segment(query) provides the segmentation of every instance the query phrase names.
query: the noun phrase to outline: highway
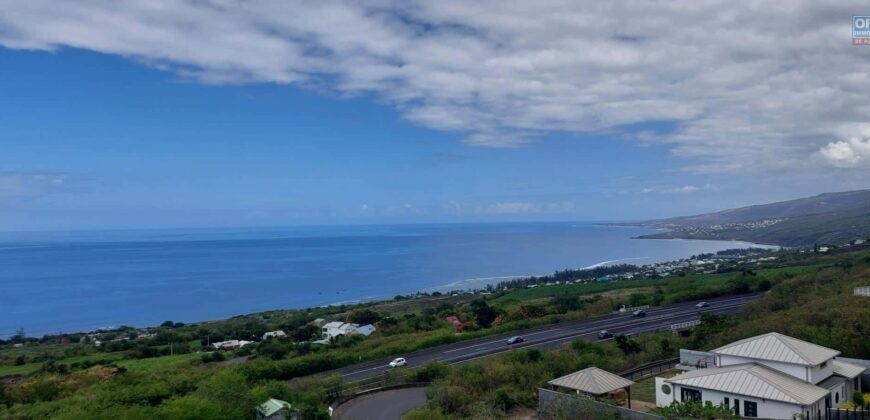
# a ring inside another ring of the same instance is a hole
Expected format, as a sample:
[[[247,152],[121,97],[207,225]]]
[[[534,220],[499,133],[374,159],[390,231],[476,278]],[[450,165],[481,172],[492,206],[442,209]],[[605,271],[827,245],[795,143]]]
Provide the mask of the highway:
[[[758,298],[760,293],[706,300],[710,305],[700,309],[695,307],[696,301],[647,309],[647,317],[635,318],[629,313],[577,320],[543,326],[464,341],[417,351],[409,354],[398,354],[393,356],[406,358],[409,367],[417,367],[434,360],[440,360],[453,364],[467,361],[519,348],[553,349],[578,339],[594,341],[606,341],[611,339],[599,340],[597,336],[598,332],[605,329],[615,334],[635,335],[639,333],[669,330],[671,325],[699,319],[701,313],[725,314],[737,313],[748,303]],[[357,364],[330,372],[341,374],[345,381],[352,382],[374,377],[390,369],[388,365],[393,357]],[[522,336],[525,342],[514,345],[506,345],[506,339],[517,335]]]

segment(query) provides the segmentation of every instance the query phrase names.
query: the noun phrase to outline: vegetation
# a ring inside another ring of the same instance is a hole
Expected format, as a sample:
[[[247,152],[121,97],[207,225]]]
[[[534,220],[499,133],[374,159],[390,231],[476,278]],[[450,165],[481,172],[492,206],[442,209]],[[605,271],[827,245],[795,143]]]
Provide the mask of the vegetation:
[[[656,407],[655,413],[668,418],[689,418],[709,420],[728,419],[739,419],[740,417],[734,414],[733,409],[723,405],[714,405],[709,401],[702,402],[698,401],[690,401],[686,402],[674,402],[670,405],[666,407]]]
[[[868,358],[870,350],[866,320],[870,318],[870,307],[865,299],[851,295],[853,287],[866,285],[870,275],[870,251],[824,256],[808,253],[782,252],[774,262],[730,265],[723,272],[704,274],[685,273],[664,279],[626,280],[602,283],[576,283],[501,291],[486,295],[433,296],[351,306],[261,313],[218,322],[194,324],[170,323],[151,329],[124,328],[92,334],[73,334],[35,339],[22,334],[0,345],[0,375],[19,374],[26,377],[0,387],[0,418],[252,418],[255,405],[270,397],[285,399],[298,408],[302,418],[324,418],[326,404],[351,390],[334,376],[312,375],[362,361],[399,355],[423,348],[534,326],[609,313],[623,305],[659,304],[731,294],[770,290],[742,314],[734,317],[704,316],[704,321],[688,338],[660,333],[618,338],[605,344],[578,341],[554,351],[518,350],[456,366],[436,362],[419,369],[393,373],[414,381],[432,382],[428,406],[412,414],[411,418],[497,417],[536,405],[536,388],[556,377],[592,365],[616,372],[650,361],[674,356],[679,348],[707,349],[755,334],[777,331],[843,351],[844,356]],[[319,329],[309,323],[318,318],[375,323],[379,331],[368,337],[343,337],[326,346],[307,342],[319,336]],[[265,331],[284,329],[288,336],[255,343],[233,352],[206,352],[203,345],[230,338],[258,340]],[[443,318],[457,315],[468,327],[460,333]]]

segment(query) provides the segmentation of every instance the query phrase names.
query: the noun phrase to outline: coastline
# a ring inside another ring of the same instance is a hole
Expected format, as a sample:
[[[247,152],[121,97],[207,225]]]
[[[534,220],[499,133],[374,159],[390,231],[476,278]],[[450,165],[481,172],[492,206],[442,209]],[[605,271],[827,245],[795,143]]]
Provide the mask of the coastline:
[[[701,240],[691,242],[708,244],[701,247],[673,247],[659,255],[642,253],[638,256],[603,259],[593,263],[576,266],[549,264],[551,268],[542,270],[535,274],[500,275],[473,277],[439,283],[430,281],[431,287],[422,281],[411,281],[390,283],[385,287],[383,282],[376,288],[362,289],[343,286],[339,289],[314,288],[322,292],[308,293],[307,298],[301,295],[295,301],[287,300],[283,303],[275,303],[275,295],[270,296],[258,295],[264,298],[244,305],[225,307],[220,311],[210,310],[211,315],[197,315],[198,307],[191,308],[185,316],[166,303],[156,311],[129,311],[101,318],[113,320],[108,322],[90,322],[84,317],[74,323],[69,321],[65,326],[54,322],[58,319],[38,319],[34,322],[21,322],[27,317],[26,312],[20,310],[12,312],[11,327],[5,329],[12,332],[20,322],[31,333],[48,334],[60,331],[85,331],[124,325],[146,328],[155,326],[161,322],[155,318],[191,323],[206,323],[273,311],[292,310],[314,307],[349,305],[392,300],[395,295],[414,295],[420,292],[424,293],[478,290],[510,280],[551,275],[556,271],[590,269],[613,264],[637,262],[641,261],[645,264],[675,260],[706,252],[704,249],[748,248],[758,245],[741,241]],[[596,234],[587,234],[580,231],[579,236],[589,236],[590,245],[594,248],[610,249],[609,254],[620,253],[631,255],[644,247],[609,248],[608,243],[631,245],[624,242],[612,242],[613,238],[632,239],[627,235],[617,234],[609,236],[611,242],[592,241]],[[508,254],[526,255],[522,249],[505,248]],[[583,248],[572,251],[578,255],[570,259],[582,260]],[[234,299],[233,295],[222,290],[223,299]],[[335,301],[323,301],[334,292]],[[211,299],[215,304],[223,301]],[[400,287],[408,282],[410,287]],[[676,243],[684,240],[672,239]],[[331,282],[323,282],[327,287]],[[14,321],[18,316],[22,321]],[[583,227],[582,223],[573,225]]]

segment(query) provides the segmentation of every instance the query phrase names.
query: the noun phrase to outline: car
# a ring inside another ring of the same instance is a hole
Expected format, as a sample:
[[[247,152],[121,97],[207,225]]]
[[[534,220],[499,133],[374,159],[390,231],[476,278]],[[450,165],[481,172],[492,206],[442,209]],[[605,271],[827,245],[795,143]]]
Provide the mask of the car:
[[[516,344],[524,342],[524,341],[523,337],[519,336],[512,336],[514,337],[510,337],[507,341],[507,344],[510,345]]]
[[[406,359],[401,357],[395,359],[389,363],[390,368],[402,367],[400,366],[405,366],[407,363]]]
[[[603,330],[598,333],[598,338],[600,339],[604,339],[611,338],[614,336],[613,335],[610,331],[606,330]]]
[[[632,313],[632,315],[635,317],[644,317],[646,316],[646,312],[643,310],[637,310]]]
[[[707,307],[710,305],[706,302],[699,302],[699,303],[695,305],[695,307],[700,309],[701,308]]]

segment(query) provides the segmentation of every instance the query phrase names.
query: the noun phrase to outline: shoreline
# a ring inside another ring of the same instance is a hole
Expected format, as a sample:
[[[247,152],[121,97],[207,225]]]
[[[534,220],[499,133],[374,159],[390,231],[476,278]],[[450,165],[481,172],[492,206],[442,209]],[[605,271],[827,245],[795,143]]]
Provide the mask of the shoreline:
[[[448,294],[452,292],[470,292],[479,291],[489,286],[494,286],[504,281],[524,278],[549,276],[566,268],[561,268],[542,274],[530,274],[476,277],[453,281],[447,283],[426,287],[420,287],[404,291],[398,290],[377,295],[371,295],[318,304],[314,303],[295,306],[274,307],[268,309],[256,310],[223,316],[210,317],[206,320],[194,320],[184,317],[165,316],[169,319],[188,324],[205,324],[223,321],[238,317],[245,317],[269,312],[301,310],[305,308],[312,308],[335,307],[343,305],[354,305],[392,301],[397,294],[404,296],[437,292]],[[684,256],[658,259],[650,256],[620,258],[601,261],[578,268],[567,268],[569,270],[579,270],[592,269],[613,264],[626,263],[639,260],[653,260],[646,264],[659,263],[684,259],[701,252],[701,251]],[[159,321],[138,321],[114,323],[97,327],[72,328],[66,333],[84,333],[102,330],[116,329],[125,326],[141,329],[156,328]],[[722,249],[759,247],[774,250],[781,247],[777,245],[767,245],[735,240],[687,239],[676,238],[654,238],[678,241],[686,240],[712,242],[725,244],[730,243],[737,246],[727,246]],[[51,334],[64,329],[50,328],[39,328],[31,326],[26,328],[33,330],[42,336]]]

